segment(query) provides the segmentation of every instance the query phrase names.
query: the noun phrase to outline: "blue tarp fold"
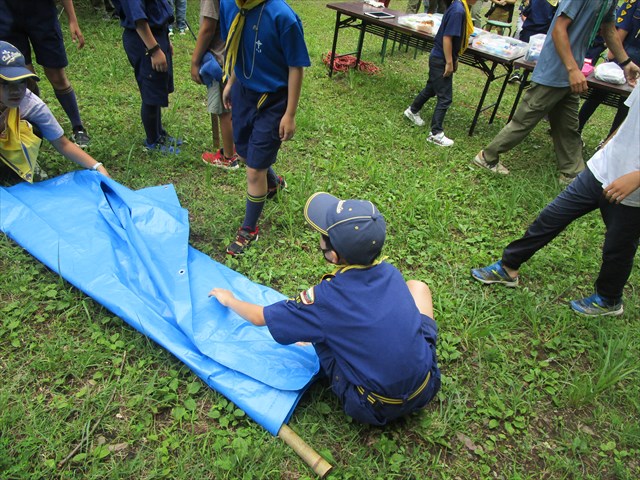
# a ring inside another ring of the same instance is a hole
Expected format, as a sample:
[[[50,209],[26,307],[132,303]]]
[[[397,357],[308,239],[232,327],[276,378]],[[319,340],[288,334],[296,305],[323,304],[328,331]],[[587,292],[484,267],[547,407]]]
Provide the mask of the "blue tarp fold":
[[[213,286],[231,289],[239,299],[265,305],[284,299],[278,292],[254,283],[188,245],[189,228],[187,211],[181,207],[173,186],[167,185],[133,191],[94,171],[77,171],[37,184],[23,183],[10,188],[0,188],[0,229],[44,264],[138,330],[174,354],[212,388],[223,394],[274,435],[288,419],[303,392],[318,371],[319,363],[312,347],[283,346],[276,343],[265,328],[254,327],[206,295]]]

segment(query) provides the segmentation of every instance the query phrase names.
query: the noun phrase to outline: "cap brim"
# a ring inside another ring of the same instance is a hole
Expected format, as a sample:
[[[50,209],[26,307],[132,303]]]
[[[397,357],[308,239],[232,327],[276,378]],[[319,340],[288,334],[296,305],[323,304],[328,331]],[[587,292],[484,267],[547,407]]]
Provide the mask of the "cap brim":
[[[39,81],[39,77],[28,69],[22,66],[18,67],[9,67],[5,66],[0,69],[0,78],[6,81],[17,81],[22,80],[28,78],[34,78]]]
[[[305,220],[315,229],[324,235],[328,235],[327,213],[329,209],[336,208],[341,199],[324,192],[317,192],[308,199],[305,206],[304,211]]]

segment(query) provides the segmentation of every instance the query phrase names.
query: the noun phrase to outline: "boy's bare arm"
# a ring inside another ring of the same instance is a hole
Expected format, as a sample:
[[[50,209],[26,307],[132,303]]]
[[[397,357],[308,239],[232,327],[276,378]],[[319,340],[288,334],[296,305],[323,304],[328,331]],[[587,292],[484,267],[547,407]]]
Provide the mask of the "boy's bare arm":
[[[151,30],[147,21],[145,20],[138,20],[135,22],[136,26],[136,31],[143,42],[147,50],[154,48],[158,43]],[[168,69],[168,65],[166,57],[163,51],[158,47],[151,55],[151,62],[153,70],[161,72],[166,72]]]
[[[215,19],[208,17],[203,17],[201,22],[196,44],[191,60],[191,77],[193,81],[199,84],[202,84],[199,72],[201,65],[201,60],[214,36],[217,23]]]
[[[295,123],[295,117],[300,97],[304,72],[303,67],[289,67],[288,84],[288,99],[287,108],[280,122],[279,134],[281,141],[286,141],[292,138],[295,133],[296,126]]]
[[[601,28],[601,33],[610,52],[618,63],[623,62],[630,58],[623,47],[621,39],[617,32],[614,23],[609,22],[603,24]],[[637,79],[640,75],[640,69],[634,62],[630,62],[623,67],[626,79],[631,86],[635,86]]]
[[[605,198],[611,203],[619,203],[640,187],[640,169],[626,174],[618,178],[609,184],[604,190]]]
[[[246,320],[257,326],[265,326],[264,311],[264,307],[236,299],[232,292],[228,290],[219,288],[213,288],[208,295],[215,297],[222,305],[231,309],[241,317]]]
[[[61,0],[62,5],[65,12],[68,18],[70,34],[74,43],[77,42],[78,44],[78,49],[84,48],[85,41],[82,33],[79,26],[75,12],[72,0]]]
[[[443,36],[443,51],[445,58],[446,65],[445,66],[445,70],[442,77],[448,77],[452,75],[455,70],[455,66],[453,62],[453,57],[452,50],[453,52],[452,43],[452,37],[447,35]]]
[[[553,39],[556,50],[568,73],[570,86],[573,93],[581,93],[586,92],[588,88],[586,79],[573,56],[568,34],[568,26],[572,23],[572,19],[562,13],[556,20],[555,25],[551,34]]]

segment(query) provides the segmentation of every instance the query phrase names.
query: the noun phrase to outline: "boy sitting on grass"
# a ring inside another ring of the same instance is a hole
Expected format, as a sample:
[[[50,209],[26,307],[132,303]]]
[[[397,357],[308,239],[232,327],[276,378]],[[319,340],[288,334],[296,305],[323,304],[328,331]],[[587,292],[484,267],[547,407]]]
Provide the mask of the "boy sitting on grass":
[[[266,325],[275,340],[280,343],[312,342],[320,361],[323,372],[330,380],[333,390],[343,405],[346,414],[363,423],[379,426],[424,407],[436,394],[441,386],[436,354],[437,327],[433,317],[433,307],[430,289],[423,282],[412,280],[405,282],[400,272],[393,265],[377,259],[385,242],[386,226],[383,216],[371,202],[359,200],[341,200],[326,193],[316,193],[307,200],[304,212],[307,222],[320,233],[320,248],[326,261],[337,266],[333,273],[324,276],[319,284],[300,293],[296,299],[284,300],[266,307],[238,300],[229,290],[213,288],[209,294],[244,319],[258,326]]]
[[[25,180],[32,182],[36,172],[42,180],[48,176],[37,164],[37,157],[42,137],[50,141],[56,150],[68,159],[87,169],[95,170],[108,177],[108,172],[102,164],[94,159],[74,143],[64,136],[64,131],[44,102],[27,88],[27,79],[39,79],[26,65],[25,58],[15,46],[7,42],[0,41],[0,166],[5,164]]]

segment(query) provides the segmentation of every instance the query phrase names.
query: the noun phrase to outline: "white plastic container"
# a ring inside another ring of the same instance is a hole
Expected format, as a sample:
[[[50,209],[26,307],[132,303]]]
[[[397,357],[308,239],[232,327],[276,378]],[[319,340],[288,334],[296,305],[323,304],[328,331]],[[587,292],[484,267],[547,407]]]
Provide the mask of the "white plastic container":
[[[528,44],[516,39],[491,33],[487,33],[476,37],[473,39],[472,46],[476,49],[504,59],[511,60],[519,58],[526,54],[528,48]]]
[[[525,57],[525,61],[532,62],[537,62],[541,52],[544,43],[546,38],[546,34],[537,34],[531,36],[529,40],[529,47],[527,53]]]

